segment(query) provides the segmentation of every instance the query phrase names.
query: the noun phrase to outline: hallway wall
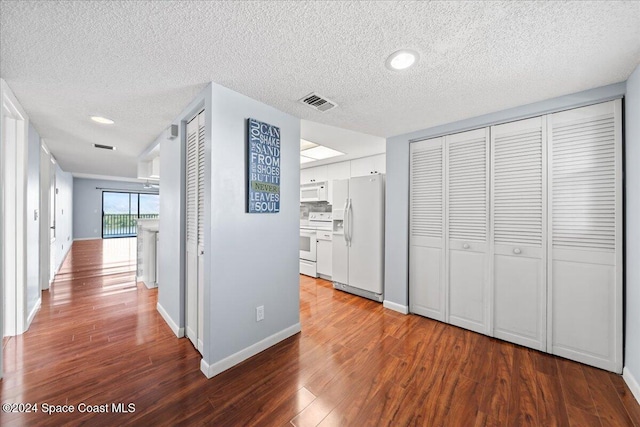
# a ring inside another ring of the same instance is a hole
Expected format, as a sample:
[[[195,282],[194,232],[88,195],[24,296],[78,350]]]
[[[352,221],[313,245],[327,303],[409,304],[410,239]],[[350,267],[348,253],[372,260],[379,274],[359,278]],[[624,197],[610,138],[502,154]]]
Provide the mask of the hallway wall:
[[[60,167],[56,161],[55,168],[57,193],[56,206],[56,238],[52,248],[55,271],[57,272],[71,247],[73,238],[73,178],[72,174],[64,171]]]
[[[626,329],[625,352],[625,365],[623,374],[636,399],[640,401],[640,386],[638,382],[640,378],[640,266],[638,262],[640,255],[640,182],[640,140],[640,66],[638,66],[627,81],[627,92],[625,100],[625,119],[626,191],[626,310],[625,325]]]

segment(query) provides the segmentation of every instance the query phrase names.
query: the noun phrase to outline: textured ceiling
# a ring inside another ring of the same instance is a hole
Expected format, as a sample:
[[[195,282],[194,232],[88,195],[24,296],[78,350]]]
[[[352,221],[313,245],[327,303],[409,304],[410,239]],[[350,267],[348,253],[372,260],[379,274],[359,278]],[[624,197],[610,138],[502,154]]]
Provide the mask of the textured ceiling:
[[[0,76],[6,80],[65,171],[135,177],[135,159],[210,80],[304,119],[383,137],[390,136],[625,80],[640,61],[640,2],[347,2],[324,2],[70,1],[1,1],[0,6]],[[390,72],[383,66],[387,55],[400,48],[416,49],[422,56],[417,66],[405,72]],[[313,90],[340,104],[338,108],[322,114],[296,102]],[[87,119],[92,113],[114,118],[116,126],[98,126]],[[91,143],[117,145],[117,152],[96,152]]]

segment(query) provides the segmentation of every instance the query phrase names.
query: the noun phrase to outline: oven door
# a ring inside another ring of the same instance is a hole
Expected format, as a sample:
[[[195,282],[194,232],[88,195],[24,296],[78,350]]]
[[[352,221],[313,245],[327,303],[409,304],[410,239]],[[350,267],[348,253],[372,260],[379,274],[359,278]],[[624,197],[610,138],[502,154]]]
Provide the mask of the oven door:
[[[300,229],[300,250],[300,259],[316,262],[316,230],[306,230]]]

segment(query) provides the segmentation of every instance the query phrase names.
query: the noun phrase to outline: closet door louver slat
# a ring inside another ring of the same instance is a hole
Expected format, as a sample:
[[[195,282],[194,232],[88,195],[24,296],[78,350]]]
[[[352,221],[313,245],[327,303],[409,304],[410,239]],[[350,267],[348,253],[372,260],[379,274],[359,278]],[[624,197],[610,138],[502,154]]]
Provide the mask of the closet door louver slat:
[[[204,113],[200,113],[198,117],[198,137],[197,160],[198,167],[197,168],[198,181],[197,202],[197,224],[198,234],[197,239],[198,245],[204,245],[204,191],[205,187],[204,182],[205,164],[205,117]]]
[[[442,185],[442,146],[434,146],[412,153],[411,210],[411,236],[417,236],[438,238],[442,237],[442,225],[443,219],[442,206],[443,202]],[[424,226],[429,224],[436,228],[428,229]]]
[[[198,122],[197,117],[187,124],[186,160],[186,222],[187,240],[191,242],[196,242],[198,232],[197,222],[198,171]]]

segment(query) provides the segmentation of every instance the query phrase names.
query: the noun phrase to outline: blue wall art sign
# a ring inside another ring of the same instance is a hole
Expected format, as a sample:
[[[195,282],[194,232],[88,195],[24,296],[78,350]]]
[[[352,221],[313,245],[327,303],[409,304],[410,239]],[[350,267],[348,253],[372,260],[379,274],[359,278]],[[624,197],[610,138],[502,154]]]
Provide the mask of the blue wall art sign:
[[[252,213],[279,213],[280,201],[280,131],[278,127],[249,118],[248,123],[248,204],[247,212]]]

